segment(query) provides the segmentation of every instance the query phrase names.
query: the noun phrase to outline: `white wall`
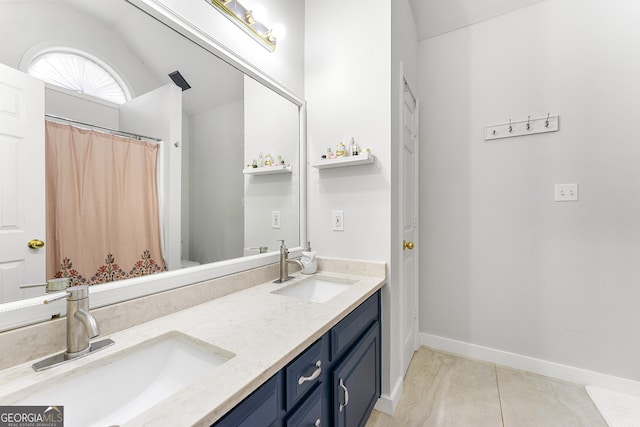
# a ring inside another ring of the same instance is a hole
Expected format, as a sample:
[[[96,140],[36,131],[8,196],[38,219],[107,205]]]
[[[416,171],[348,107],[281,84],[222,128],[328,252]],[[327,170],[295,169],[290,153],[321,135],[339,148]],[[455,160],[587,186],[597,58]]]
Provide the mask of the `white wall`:
[[[56,88],[46,84],[45,91],[45,112],[59,117],[70,118],[83,122],[112,129],[119,129],[119,105],[117,104],[80,94],[72,94],[60,88]]]
[[[244,248],[267,247],[272,251],[277,250],[280,245],[276,240],[284,240],[288,247],[300,246],[299,225],[300,199],[300,168],[306,166],[299,163],[299,115],[298,106],[285,99],[251,78],[244,77],[244,161],[240,169],[259,157],[259,153],[270,154],[275,162],[280,155],[285,164],[292,165],[292,172],[287,174],[259,175],[244,175]],[[280,228],[272,228],[272,211],[280,211]]]
[[[191,201],[190,192],[190,169],[191,141],[191,121],[190,116],[183,111],[182,118],[182,159],[181,171],[182,175],[181,180],[181,260],[190,260],[190,247],[189,249],[190,239],[189,233],[190,227],[190,205]]]
[[[334,151],[337,144],[353,136],[361,147],[370,149],[376,157],[376,163],[372,165],[320,170],[308,167],[308,233],[313,248],[320,255],[391,262],[392,129],[391,110],[392,101],[392,75],[391,52],[392,25],[390,0],[325,1],[306,0],[305,89],[308,110],[308,160],[317,161],[329,146]],[[390,281],[383,292],[383,395],[388,397],[397,381],[399,372],[397,351],[391,350],[396,336],[393,290],[396,285]],[[331,230],[331,214],[333,210],[344,210],[344,231],[339,232]],[[361,14],[366,10],[366,19],[353,19]]]
[[[287,34],[285,38],[279,42],[275,52],[270,52],[256,42],[206,1],[186,2],[182,0],[136,0],[152,5],[157,2],[190,22],[208,34],[215,40],[274,79],[302,98],[304,87],[304,49],[305,31],[304,26],[305,2],[300,0],[264,0],[260,2],[265,8],[268,14],[265,24],[272,24],[281,23],[286,27]]]
[[[640,94],[640,5],[637,1],[556,0],[545,2],[420,43],[421,150],[421,263],[420,330],[424,333],[640,381],[640,344],[634,331],[640,320],[640,261],[640,129],[637,124]],[[483,141],[483,126],[559,112],[561,132],[487,142]],[[580,202],[554,203],[553,185],[559,183],[580,183]]]
[[[201,263],[208,263],[242,256],[244,228],[242,198],[244,181],[242,172],[243,162],[243,101],[239,100],[190,117],[189,174],[189,259]]]
[[[119,118],[120,130],[137,134],[155,137],[161,139],[159,159],[159,176],[162,181],[159,185],[159,205],[160,203],[164,259],[168,270],[181,268],[181,218],[182,208],[181,201],[182,149],[180,145],[182,134],[182,90],[172,82],[165,85],[129,101],[121,105]]]

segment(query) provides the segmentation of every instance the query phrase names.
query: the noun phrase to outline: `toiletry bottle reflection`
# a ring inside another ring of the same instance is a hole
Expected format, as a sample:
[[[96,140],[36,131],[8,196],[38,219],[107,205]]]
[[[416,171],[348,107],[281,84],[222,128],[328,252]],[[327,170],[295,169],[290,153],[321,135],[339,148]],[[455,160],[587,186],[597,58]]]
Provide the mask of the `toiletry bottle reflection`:
[[[354,137],[351,137],[349,147],[349,152],[351,156],[357,156],[359,153],[359,151],[356,143],[355,142]]]

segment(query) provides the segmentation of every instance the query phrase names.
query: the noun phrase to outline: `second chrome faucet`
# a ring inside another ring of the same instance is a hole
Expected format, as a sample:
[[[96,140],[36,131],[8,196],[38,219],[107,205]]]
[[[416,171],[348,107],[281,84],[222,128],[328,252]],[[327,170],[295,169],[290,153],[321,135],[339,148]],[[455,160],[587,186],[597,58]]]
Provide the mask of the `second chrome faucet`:
[[[274,283],[282,283],[293,278],[293,277],[288,275],[288,263],[294,263],[300,266],[301,270],[304,267],[301,261],[297,259],[288,259],[289,251],[284,242],[284,240],[279,240],[281,243],[280,249],[279,268],[279,278],[274,281]]]

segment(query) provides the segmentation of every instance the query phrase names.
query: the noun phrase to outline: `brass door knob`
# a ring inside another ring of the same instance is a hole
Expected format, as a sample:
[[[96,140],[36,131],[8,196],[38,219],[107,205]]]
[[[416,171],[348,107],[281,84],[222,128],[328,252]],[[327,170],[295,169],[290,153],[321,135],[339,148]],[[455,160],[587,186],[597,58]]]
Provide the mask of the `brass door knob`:
[[[32,239],[34,240],[30,240],[27,244],[29,248],[36,249],[40,249],[44,247],[45,246],[45,242],[37,239]]]
[[[404,240],[403,241],[403,250],[407,249],[412,250],[414,249],[414,243],[412,242],[408,242]]]

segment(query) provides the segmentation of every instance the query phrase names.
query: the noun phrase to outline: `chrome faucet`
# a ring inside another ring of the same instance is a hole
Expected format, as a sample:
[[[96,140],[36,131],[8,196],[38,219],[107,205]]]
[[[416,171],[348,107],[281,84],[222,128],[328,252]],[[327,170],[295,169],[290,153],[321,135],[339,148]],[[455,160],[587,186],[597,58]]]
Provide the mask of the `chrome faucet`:
[[[45,304],[65,298],[67,299],[66,332],[66,342],[67,346],[66,351],[37,363],[33,365],[34,370],[38,371],[52,367],[73,359],[84,356],[90,353],[113,344],[112,340],[108,339],[92,344],[89,339],[97,337],[100,333],[98,323],[94,317],[89,311],[89,290],[87,285],[71,286],[66,291],[44,301]]]
[[[289,251],[284,242],[284,240],[279,240],[281,243],[280,249],[279,270],[279,278],[273,282],[276,283],[282,283],[293,278],[293,277],[288,275],[288,263],[294,263],[300,266],[300,268],[304,268],[304,267],[301,261],[297,259],[288,259]]]
[[[72,359],[90,352],[90,339],[98,336],[100,332],[97,321],[89,311],[89,291],[87,285],[82,285],[69,288],[69,293],[67,297],[67,348],[65,355],[67,359]]]

